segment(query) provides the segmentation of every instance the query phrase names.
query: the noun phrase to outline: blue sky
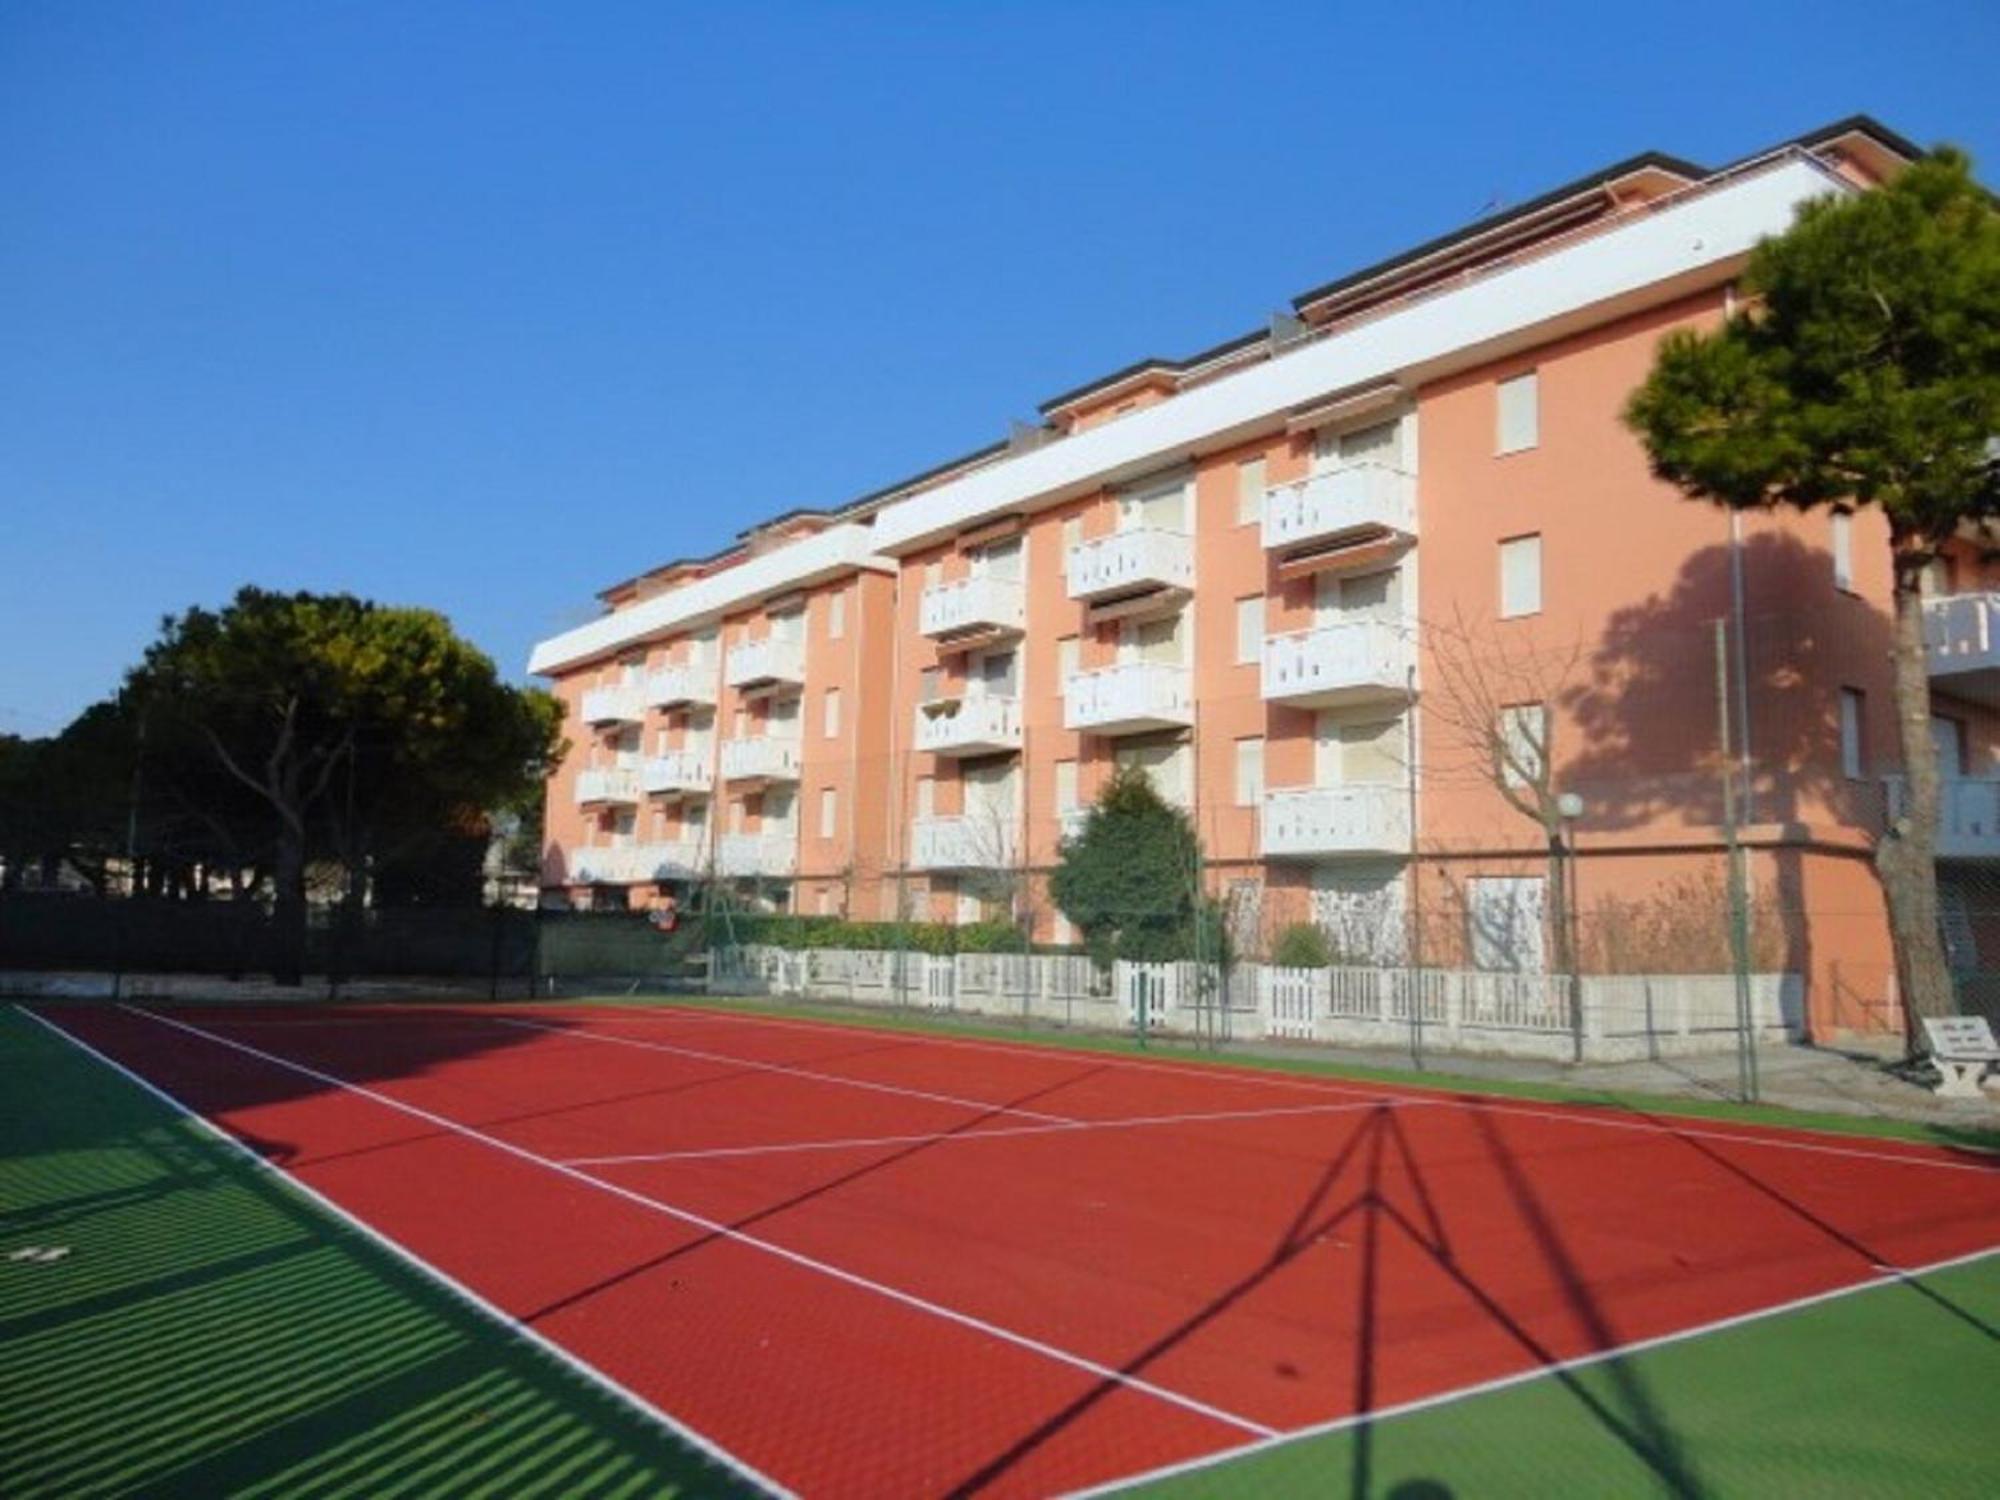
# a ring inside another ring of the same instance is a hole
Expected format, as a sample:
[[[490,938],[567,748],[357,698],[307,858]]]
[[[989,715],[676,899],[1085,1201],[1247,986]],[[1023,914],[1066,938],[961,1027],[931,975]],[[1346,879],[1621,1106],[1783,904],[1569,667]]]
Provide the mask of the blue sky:
[[[597,587],[791,506],[833,504],[996,438],[1043,398],[1146,354],[1182,354],[1252,327],[1293,293],[1643,148],[1722,162],[1842,115],[1866,110],[1921,142],[1957,141],[2000,178],[1999,6],[1988,4],[1627,6],[861,5],[87,3],[0,1],[0,641],[0,732],[47,734],[114,685],[167,611],[224,600],[239,583],[348,591],[440,608],[516,677],[532,640],[582,618]]]

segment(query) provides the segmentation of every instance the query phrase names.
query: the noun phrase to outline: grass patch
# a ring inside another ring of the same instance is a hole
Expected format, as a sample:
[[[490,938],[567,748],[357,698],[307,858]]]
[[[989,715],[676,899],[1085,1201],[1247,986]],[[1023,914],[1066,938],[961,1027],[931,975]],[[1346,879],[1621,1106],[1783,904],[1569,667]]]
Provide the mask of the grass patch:
[[[0,1007],[0,1433],[0,1493],[12,1497],[146,1494],[280,1496],[390,1493],[614,1496],[753,1493],[650,1421],[430,1281],[166,1105],[10,1007]],[[68,1257],[45,1265],[7,1260],[7,1253],[29,1245],[68,1247]]]

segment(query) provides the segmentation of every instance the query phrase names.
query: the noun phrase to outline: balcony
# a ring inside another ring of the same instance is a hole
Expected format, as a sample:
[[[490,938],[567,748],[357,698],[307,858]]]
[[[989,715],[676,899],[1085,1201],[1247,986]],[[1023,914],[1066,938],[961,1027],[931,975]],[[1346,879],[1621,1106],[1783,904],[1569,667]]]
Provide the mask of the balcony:
[[[1019,702],[1015,698],[995,695],[945,699],[919,705],[915,715],[914,746],[920,752],[949,757],[975,756],[1021,750],[1023,744]]]
[[[571,851],[571,880],[577,884],[624,884],[696,879],[702,864],[700,845],[693,840],[653,843],[635,843],[617,846],[576,848]]]
[[[640,797],[640,775],[636,768],[616,767],[586,769],[579,772],[575,786],[575,798],[578,805],[638,803]]]
[[[761,737],[724,740],[721,752],[721,775],[727,781],[793,782],[799,779],[800,742],[796,736],[759,736]]]
[[[1132,662],[1070,676],[1064,690],[1064,724],[1067,729],[1109,736],[1140,733],[1191,726],[1193,718],[1192,676],[1186,667],[1155,662]]]
[[[1937,850],[1940,859],[2000,859],[2000,778],[1947,778],[1941,782]],[[1886,778],[1888,814],[1892,822],[1905,814],[1906,784],[1901,776]]]
[[[1267,490],[1263,507],[1262,540],[1265,549],[1327,546],[1385,535],[1413,540],[1417,532],[1414,476],[1384,464],[1361,463]]]
[[[644,698],[647,703],[664,708],[714,705],[716,701],[716,671],[712,661],[697,661],[663,668],[650,674],[644,684]]]
[[[1955,695],[1992,706],[2000,706],[2000,593],[1968,593],[1927,600],[1923,608],[1930,677],[1934,683]]]
[[[1194,583],[1194,549],[1192,537],[1185,533],[1140,526],[1073,546],[1067,557],[1067,593],[1072,600],[1092,602],[1164,588],[1191,590]]]
[[[910,867],[919,870],[996,870],[1009,868],[1017,859],[1018,837],[1015,830],[992,820],[965,816],[917,818],[912,822]]]
[[[1265,793],[1260,816],[1261,848],[1265,858],[1317,858],[1343,856],[1408,856],[1412,847],[1408,787],[1392,784],[1354,784],[1337,786],[1278,789]]]
[[[729,686],[740,689],[772,689],[787,686],[802,686],[804,681],[804,652],[802,642],[767,636],[757,640],[740,643],[730,648],[726,659],[725,678]]]
[[[644,714],[643,694],[636,684],[622,684],[616,686],[595,688],[584,692],[581,701],[581,716],[588,724],[601,725],[642,722]]]
[[[712,789],[714,778],[709,754],[705,751],[681,750],[646,759],[640,766],[641,785],[646,794],[666,797],[708,794]]]
[[[1018,580],[976,575],[925,589],[920,597],[919,632],[927,638],[956,645],[987,641],[1020,634],[1025,629],[1025,590]]]
[[[1411,635],[1404,627],[1377,620],[1356,620],[1265,638],[1261,674],[1262,699],[1302,707],[1325,707],[1381,700],[1400,700],[1409,696],[1409,670],[1414,659]]]
[[[717,844],[716,873],[728,878],[785,878],[795,873],[797,864],[797,838],[795,829],[787,828],[780,832],[724,835]]]

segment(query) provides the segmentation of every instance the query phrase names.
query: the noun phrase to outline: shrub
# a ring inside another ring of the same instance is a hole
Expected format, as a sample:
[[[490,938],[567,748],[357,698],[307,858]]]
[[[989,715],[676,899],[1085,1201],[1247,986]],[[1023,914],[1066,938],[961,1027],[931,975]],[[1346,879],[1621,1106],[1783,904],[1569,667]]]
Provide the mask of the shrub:
[[[1333,964],[1334,956],[1330,942],[1322,928],[1309,922],[1295,922],[1283,929],[1273,948],[1272,961],[1276,966],[1292,968],[1327,968]]]

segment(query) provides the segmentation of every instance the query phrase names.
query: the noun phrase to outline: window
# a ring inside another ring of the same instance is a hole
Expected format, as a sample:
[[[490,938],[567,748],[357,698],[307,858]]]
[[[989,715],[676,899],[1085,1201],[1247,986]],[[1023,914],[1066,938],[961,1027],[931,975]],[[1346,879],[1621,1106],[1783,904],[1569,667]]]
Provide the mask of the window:
[[[1539,438],[1538,374],[1534,370],[1497,383],[1497,453],[1503,455],[1537,447]]]
[[[1261,595],[1239,599],[1236,604],[1236,660],[1238,664],[1251,664],[1261,661],[1264,635],[1264,599]]]
[[[1406,885],[1396,867],[1359,865],[1352,868],[1317,866],[1312,874],[1311,909],[1315,925],[1321,928],[1342,963],[1385,966],[1406,962]]]
[[[919,777],[917,784],[917,816],[921,818],[931,818],[935,812],[935,778],[930,776]]]
[[[1023,549],[1022,539],[1018,535],[988,544],[978,550],[971,558],[974,576],[988,576],[999,579],[1018,581],[1022,577]]]
[[[1062,522],[1061,536],[1064,570],[1067,575],[1070,553],[1082,544],[1082,519],[1080,515],[1071,515],[1064,518]]]
[[[1830,536],[1833,564],[1833,580],[1836,588],[1845,591],[1853,591],[1852,548],[1852,514],[1844,511],[1834,511],[1830,519]]]
[[[826,738],[836,738],[840,731],[840,711],[841,703],[839,688],[827,688],[823,697],[823,733]]]
[[[1150,528],[1177,532],[1188,530],[1188,474],[1182,469],[1134,482],[1119,494],[1119,529]]]
[[[834,837],[837,825],[837,788],[827,787],[821,790],[819,802],[819,836],[824,839]]]
[[[1544,753],[1547,747],[1547,716],[1545,704],[1534,703],[1507,706],[1500,709],[1498,731],[1502,755],[1501,774],[1507,788],[1518,790],[1538,783],[1542,775]]]
[[[933,666],[923,669],[920,680],[920,702],[935,702],[940,695],[941,673],[939,668]]]
[[[1865,695],[1859,690],[1844,687],[1840,690],[1839,707],[1840,750],[1842,774],[1850,779],[1860,779],[1864,773],[1864,745]]]
[[[1055,763],[1055,805],[1059,812],[1068,811],[1078,806],[1079,788],[1078,763],[1074,760],[1062,760]]]
[[[1260,736],[1236,740],[1235,747],[1234,801],[1237,807],[1252,807],[1261,803],[1264,774],[1264,741]]]
[[[1542,543],[1539,534],[1503,540],[1500,545],[1500,617],[1511,618],[1536,614],[1542,610]]]
[[[1236,518],[1239,525],[1255,524],[1262,518],[1264,493],[1267,487],[1267,469],[1265,457],[1261,456],[1240,460],[1237,466],[1237,495]]]
[[[1059,638],[1057,643],[1058,661],[1058,681],[1066,689],[1068,680],[1080,670],[1080,640],[1076,635]]]
[[[1468,947],[1474,968],[1491,971],[1539,973],[1545,968],[1543,949],[1543,918],[1546,894],[1544,877],[1471,877],[1467,882]]]
[[[925,587],[927,590],[939,588],[943,582],[943,562],[935,559],[925,565]]]
[[[845,632],[845,603],[847,591],[843,589],[829,596],[827,607],[827,634],[830,639],[841,639]]]
[[[1018,653],[1012,648],[1003,651],[984,654],[976,659],[976,668],[970,679],[985,696],[1009,698],[1017,696],[1019,687],[1017,665]]]

